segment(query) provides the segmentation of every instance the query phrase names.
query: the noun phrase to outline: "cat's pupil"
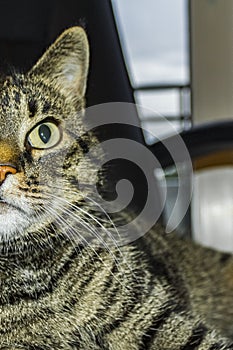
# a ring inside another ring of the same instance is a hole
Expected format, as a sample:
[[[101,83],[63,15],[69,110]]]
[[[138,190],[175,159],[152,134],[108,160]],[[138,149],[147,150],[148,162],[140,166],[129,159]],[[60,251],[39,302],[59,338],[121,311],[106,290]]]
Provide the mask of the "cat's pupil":
[[[49,127],[46,125],[44,124],[39,127],[39,134],[40,138],[43,142],[43,143],[47,144],[49,142],[51,135],[51,131]]]

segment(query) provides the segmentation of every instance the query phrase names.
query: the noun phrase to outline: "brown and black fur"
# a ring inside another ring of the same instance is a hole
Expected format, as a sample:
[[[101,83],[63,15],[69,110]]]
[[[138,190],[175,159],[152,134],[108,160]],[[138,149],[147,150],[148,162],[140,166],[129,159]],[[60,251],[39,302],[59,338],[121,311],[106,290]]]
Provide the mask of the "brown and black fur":
[[[106,246],[98,235],[99,226],[109,228],[104,215],[97,212],[91,204],[86,203],[84,199],[91,189],[81,190],[77,180],[80,174],[84,185],[88,178],[96,176],[92,169],[92,160],[83,156],[99,141],[94,134],[85,132],[83,128],[84,112],[84,96],[88,70],[88,45],[84,30],[75,27],[64,32],[27,75],[16,74],[7,78],[1,87],[0,102],[0,164],[13,164],[17,170],[16,174],[10,174],[0,187],[1,211],[5,203],[16,208],[12,220],[20,219],[14,223],[2,221],[0,234],[0,349],[9,350],[54,350],[58,349],[113,350],[214,350],[233,349],[231,342],[233,335],[233,258],[229,255],[218,253],[179,239],[174,235],[166,235],[160,227],[156,227],[140,239],[122,247]],[[52,121],[62,130],[63,136],[56,146],[43,150],[34,148],[27,142],[32,128],[46,120]],[[94,237],[90,239],[90,231]]]

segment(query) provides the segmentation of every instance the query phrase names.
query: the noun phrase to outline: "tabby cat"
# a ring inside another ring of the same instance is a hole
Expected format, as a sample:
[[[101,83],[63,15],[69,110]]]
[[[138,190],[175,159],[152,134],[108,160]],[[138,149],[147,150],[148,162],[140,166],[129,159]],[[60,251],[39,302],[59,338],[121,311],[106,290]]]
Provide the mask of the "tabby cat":
[[[119,247],[106,245],[104,236],[112,224],[104,212],[96,210],[95,203],[87,200],[91,194],[84,180],[97,175],[92,170],[93,158],[85,157],[89,148],[98,143],[98,137],[91,131],[87,133],[83,128],[85,118],[84,107],[84,98],[88,69],[88,44],[85,32],[77,26],[65,31],[27,74],[14,73],[2,82],[0,98],[0,273],[0,350],[24,349],[37,350],[63,349],[108,350],[179,350],[206,349],[210,350],[233,349],[231,342],[233,335],[233,262],[231,255],[215,252],[178,239],[174,234],[165,235],[159,225],[135,242]],[[77,179],[81,173],[84,184],[81,189]]]

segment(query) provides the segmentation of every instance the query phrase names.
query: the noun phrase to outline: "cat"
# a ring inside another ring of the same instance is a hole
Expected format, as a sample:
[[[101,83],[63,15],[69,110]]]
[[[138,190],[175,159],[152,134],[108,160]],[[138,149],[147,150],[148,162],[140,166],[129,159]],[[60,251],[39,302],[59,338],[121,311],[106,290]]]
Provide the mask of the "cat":
[[[91,195],[85,181],[96,176],[92,169],[94,158],[85,157],[91,147],[98,144],[98,136],[92,131],[86,132],[84,127],[85,113],[85,93],[88,73],[89,51],[87,36],[81,27],[73,27],[63,32],[27,74],[14,73],[1,83],[0,104],[0,271],[0,349],[9,350],[17,349],[38,350],[62,349],[109,350],[215,350],[232,349],[233,325],[233,260],[231,255],[213,251],[177,237],[173,234],[165,234],[159,224],[138,240],[120,247],[106,245],[105,236],[112,224],[104,212],[97,211],[94,202],[85,200]],[[83,184],[81,189],[78,179],[81,173]]]

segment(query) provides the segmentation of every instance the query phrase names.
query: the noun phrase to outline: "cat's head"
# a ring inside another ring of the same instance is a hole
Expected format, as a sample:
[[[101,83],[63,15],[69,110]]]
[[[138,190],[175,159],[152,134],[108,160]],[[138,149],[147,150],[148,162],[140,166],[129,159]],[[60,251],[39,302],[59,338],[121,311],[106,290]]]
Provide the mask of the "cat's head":
[[[82,118],[84,107],[84,97],[86,86],[88,70],[89,52],[87,38],[84,30],[78,27],[74,27],[65,31],[45,53],[31,70],[25,75],[15,74],[7,78],[1,87],[0,96],[0,176],[1,181],[0,190],[0,240],[5,241],[24,234],[28,230],[36,229],[41,230],[45,224],[58,214],[60,209],[66,208],[68,217],[73,207],[65,204],[74,202],[74,197],[78,200],[76,179],[78,171],[83,173],[87,178],[91,176],[88,166],[84,162],[79,166],[80,157],[88,146],[84,135]],[[76,137],[83,134],[84,136]]]

